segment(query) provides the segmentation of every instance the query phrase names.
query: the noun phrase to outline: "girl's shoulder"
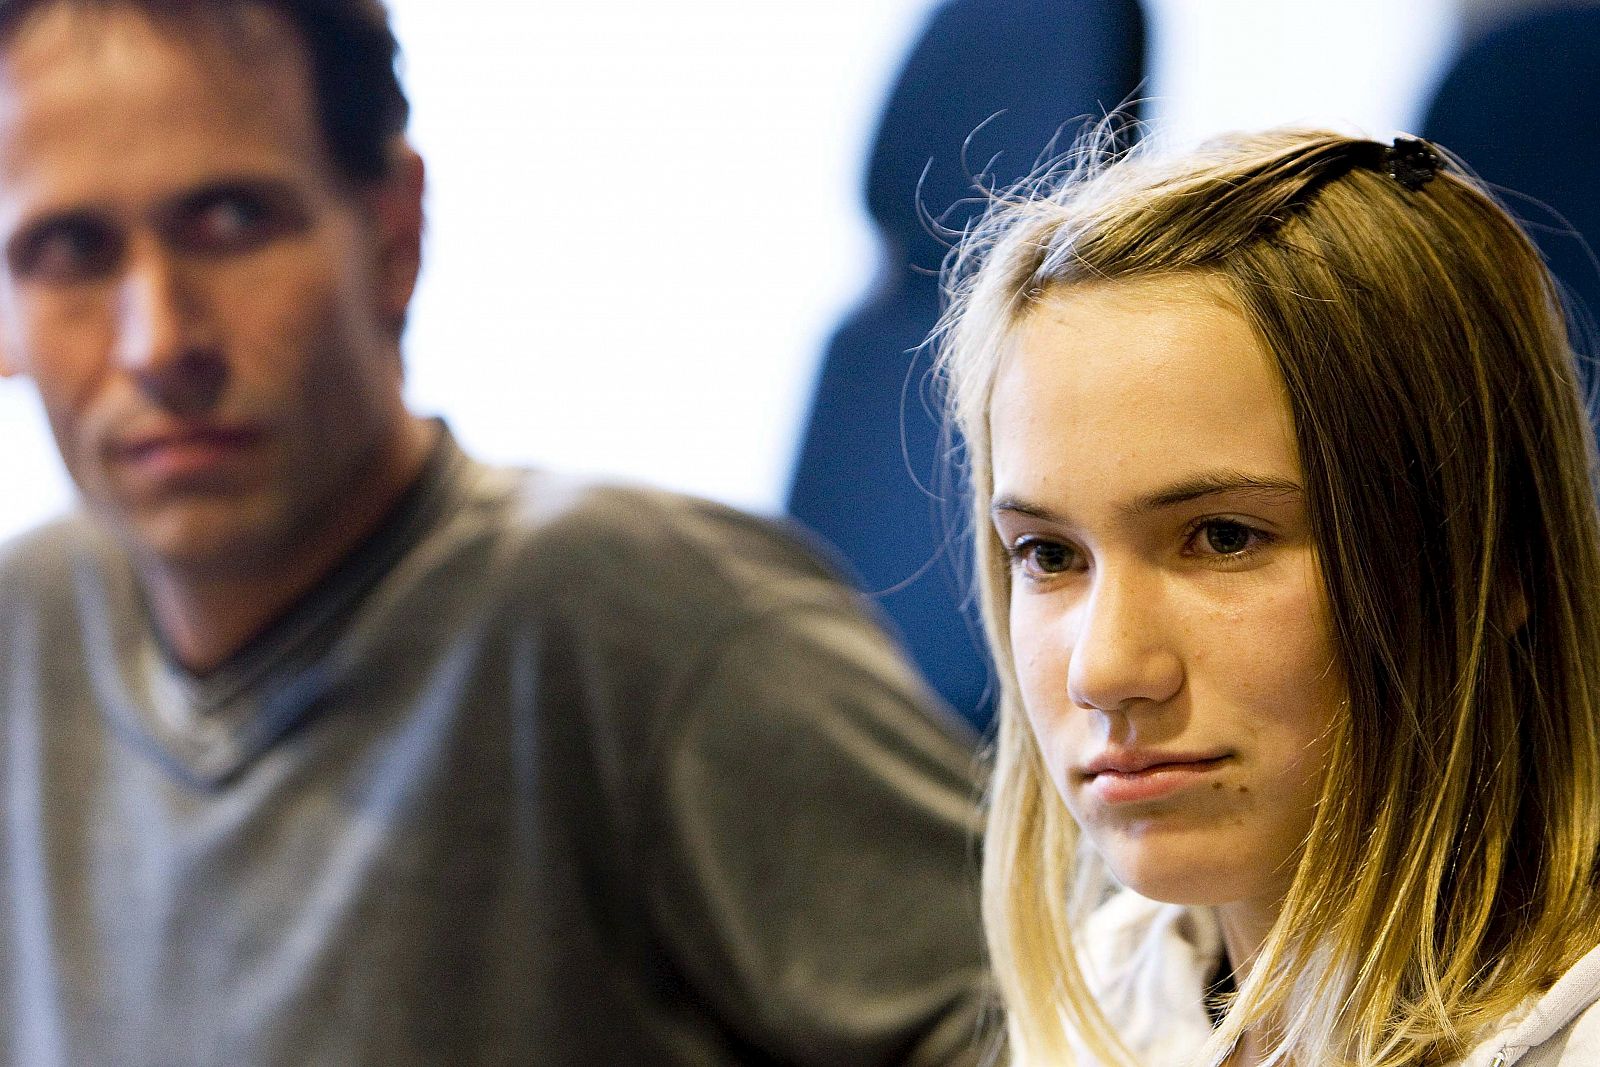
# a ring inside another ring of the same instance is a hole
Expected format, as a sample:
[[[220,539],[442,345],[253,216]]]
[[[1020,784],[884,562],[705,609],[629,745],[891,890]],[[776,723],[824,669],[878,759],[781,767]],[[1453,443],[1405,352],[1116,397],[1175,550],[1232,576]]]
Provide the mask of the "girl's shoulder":
[[[1461,1067],[1589,1067],[1600,1064],[1600,946],[1587,953],[1545,993],[1529,1001],[1525,1007],[1508,1018],[1499,1033],[1481,1045],[1461,1063]]]
[[[1221,931],[1210,909],[1160,903],[1121,888],[1094,910],[1079,929],[1080,953],[1089,989],[1132,1050],[1150,1067],[1190,1064],[1194,1052],[1210,1036],[1211,1024],[1204,1007],[1204,993],[1223,957]]]

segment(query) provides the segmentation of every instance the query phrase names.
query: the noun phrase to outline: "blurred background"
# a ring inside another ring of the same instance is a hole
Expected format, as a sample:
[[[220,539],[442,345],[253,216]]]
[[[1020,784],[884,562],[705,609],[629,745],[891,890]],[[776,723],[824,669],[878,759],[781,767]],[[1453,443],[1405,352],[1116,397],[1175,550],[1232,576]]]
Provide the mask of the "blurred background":
[[[942,216],[980,170],[1004,180],[1026,171],[1056,126],[1135,98],[1155,137],[1181,145],[1229,128],[1312,122],[1387,139],[1402,130],[1436,135],[1486,175],[1539,197],[1527,210],[1571,286],[1595,288],[1595,271],[1562,222],[1600,194],[1596,164],[1600,39],[1593,4],[1482,0],[1158,0],[1084,3],[1079,0],[672,0],[391,0],[415,112],[412,137],[430,164],[430,247],[406,343],[414,407],[445,416],[471,451],[489,460],[557,466],[678,488],[772,513],[790,509],[836,544],[891,613],[947,698],[982,723],[983,673],[966,627],[952,613],[961,588],[941,550],[936,437],[922,400],[922,365],[906,354],[936,312],[931,275],[942,249],[920,226],[917,205]],[[0,425],[5,431],[0,538],[69,505],[71,495],[26,382],[0,382]],[[975,134],[963,169],[962,140],[1000,109],[1006,113]]]

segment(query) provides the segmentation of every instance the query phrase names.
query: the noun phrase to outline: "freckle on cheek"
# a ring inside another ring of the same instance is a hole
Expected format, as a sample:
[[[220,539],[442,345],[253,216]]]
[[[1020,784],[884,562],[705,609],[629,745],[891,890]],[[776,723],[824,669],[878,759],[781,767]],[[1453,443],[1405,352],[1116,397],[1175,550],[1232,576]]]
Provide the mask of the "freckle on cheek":
[[[1242,785],[1242,784],[1238,786],[1238,792],[1241,794],[1247,794],[1249,790],[1247,785]]]
[[[1213,782],[1213,789],[1219,791],[1224,788],[1223,783],[1219,782]]]

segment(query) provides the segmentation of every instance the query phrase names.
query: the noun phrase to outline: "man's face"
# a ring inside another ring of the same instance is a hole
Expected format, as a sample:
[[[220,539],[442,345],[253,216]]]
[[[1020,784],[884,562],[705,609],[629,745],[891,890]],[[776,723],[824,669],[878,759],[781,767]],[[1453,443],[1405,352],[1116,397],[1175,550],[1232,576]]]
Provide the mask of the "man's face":
[[[0,54],[0,370],[34,379],[67,467],[90,505],[147,564],[224,573],[272,565],[337,527],[353,498],[385,479],[405,426],[396,335],[414,280],[420,177],[356,191],[341,182],[317,128],[306,55],[290,31],[267,12],[245,7],[240,25],[177,30],[124,8],[82,13],[64,5],[45,9]]]

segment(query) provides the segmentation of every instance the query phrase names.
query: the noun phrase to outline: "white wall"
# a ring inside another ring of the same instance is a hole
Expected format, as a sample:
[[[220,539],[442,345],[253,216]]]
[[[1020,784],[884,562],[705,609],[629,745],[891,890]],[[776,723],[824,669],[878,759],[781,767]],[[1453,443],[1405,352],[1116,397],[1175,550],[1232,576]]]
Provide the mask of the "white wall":
[[[1151,17],[1154,112],[1164,135],[1180,146],[1219,131],[1296,124],[1322,125],[1386,139],[1401,131],[1415,132],[1424,99],[1442,72],[1455,41],[1457,0],[1143,0]]]
[[[864,144],[884,89],[930,0],[392,0],[415,106],[414,138],[431,164],[429,259],[408,337],[412,400],[419,410],[445,414],[472,450],[489,458],[599,471],[679,487],[758,507],[778,506],[821,341],[867,279],[876,254],[858,205]],[[1416,105],[1450,39],[1449,0],[1301,2],[1297,0],[1148,0],[1153,18],[1155,112],[1182,142],[1218,129],[1302,120],[1338,122],[1381,134],[1414,125]],[[25,384],[0,383],[0,421],[6,443],[0,475],[0,537],[66,504],[69,495]]]
[[[473,450],[485,456],[625,474],[758,506],[776,506],[823,338],[876,266],[874,246],[858,211],[861,160],[879,100],[926,0],[673,0],[669,2],[476,2],[466,20],[460,4],[396,0],[397,26],[409,48],[416,138],[433,163],[429,265],[409,341],[413,397],[419,409],[443,411]]]

